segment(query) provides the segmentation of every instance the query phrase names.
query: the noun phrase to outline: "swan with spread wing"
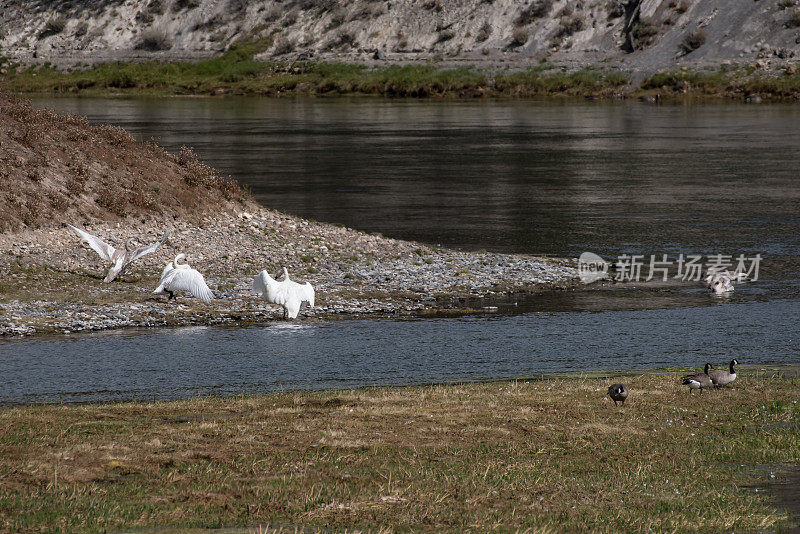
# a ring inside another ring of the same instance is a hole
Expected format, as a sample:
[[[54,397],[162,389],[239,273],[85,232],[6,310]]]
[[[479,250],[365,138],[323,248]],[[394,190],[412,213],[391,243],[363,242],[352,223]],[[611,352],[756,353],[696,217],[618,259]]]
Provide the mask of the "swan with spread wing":
[[[187,292],[205,302],[210,302],[214,297],[213,293],[207,285],[202,274],[190,267],[188,263],[179,264],[179,261],[185,259],[185,254],[182,253],[177,255],[173,261],[167,263],[163,271],[157,287],[152,294],[158,294],[165,293],[169,294],[168,300],[173,300],[175,291],[182,291]]]
[[[100,257],[112,265],[109,270],[103,282],[111,282],[118,276],[135,260],[145,255],[155,251],[166,242],[169,234],[168,230],[165,231],[160,241],[146,246],[133,249],[133,238],[126,241],[124,250],[115,248],[98,237],[76,227],[68,224]]]
[[[304,303],[313,308],[315,301],[315,293],[312,285],[308,282],[300,284],[290,279],[287,269],[283,267],[284,280],[278,281],[265,270],[261,271],[254,279],[252,286],[254,292],[262,294],[264,299],[268,302],[282,306],[284,311],[284,318],[295,319]]]

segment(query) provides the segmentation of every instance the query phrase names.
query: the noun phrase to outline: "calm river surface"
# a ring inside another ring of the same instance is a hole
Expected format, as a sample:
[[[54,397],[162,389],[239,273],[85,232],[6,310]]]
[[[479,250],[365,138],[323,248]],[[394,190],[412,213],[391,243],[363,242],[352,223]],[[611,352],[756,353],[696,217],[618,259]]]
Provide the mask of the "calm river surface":
[[[178,398],[200,393],[258,393],[284,388],[318,388],[489,379],[564,370],[624,369],[671,365],[720,364],[734,356],[744,363],[779,363],[800,361],[796,318],[800,315],[800,106],[693,105],[651,106],[638,103],[448,102],[376,100],[162,99],[112,100],[106,99],[36,99],[35,105],[88,116],[91,121],[119,124],[144,140],[152,138],[169,150],[191,145],[207,162],[249,185],[264,204],[297,215],[445,246],[574,257],[587,249],[612,259],[621,254],[744,254],[762,254],[759,282],[742,285],[727,299],[706,295],[699,284],[676,283],[651,289],[617,289],[501,304],[499,314],[462,318],[305,323],[244,329],[201,328],[89,335],[65,339],[0,342],[0,402],[77,401],[140,398]]]

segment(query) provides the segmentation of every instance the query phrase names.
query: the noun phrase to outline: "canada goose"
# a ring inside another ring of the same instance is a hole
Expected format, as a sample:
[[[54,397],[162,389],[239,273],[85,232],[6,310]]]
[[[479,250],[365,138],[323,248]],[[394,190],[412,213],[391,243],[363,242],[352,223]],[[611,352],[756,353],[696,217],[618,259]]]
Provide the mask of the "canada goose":
[[[640,101],[646,103],[657,104],[661,102],[661,98],[659,93],[654,94],[656,95],[651,95],[643,96],[639,98]]]
[[[200,299],[205,302],[209,302],[215,297],[207,285],[202,274],[188,265],[188,263],[180,264],[178,262],[185,258],[185,254],[182,253],[177,255],[173,261],[167,263],[163,271],[157,287],[153,292],[154,294],[167,293],[169,294],[168,300],[174,299],[174,291],[185,291]]]
[[[709,363],[705,363],[704,372],[700,373],[695,373],[683,376],[682,379],[682,385],[688,385],[691,393],[693,389],[700,389],[702,395],[704,387],[711,387],[713,384],[709,375],[709,371],[713,366]]]
[[[720,369],[711,371],[709,374],[710,379],[715,387],[721,387],[729,384],[736,380],[737,375],[734,367],[740,363],[734,358],[730,363],[729,371]]]
[[[613,400],[616,407],[619,400],[623,406],[628,395],[628,388],[623,384],[618,383],[616,384],[612,384],[608,389],[608,393],[609,397]]]

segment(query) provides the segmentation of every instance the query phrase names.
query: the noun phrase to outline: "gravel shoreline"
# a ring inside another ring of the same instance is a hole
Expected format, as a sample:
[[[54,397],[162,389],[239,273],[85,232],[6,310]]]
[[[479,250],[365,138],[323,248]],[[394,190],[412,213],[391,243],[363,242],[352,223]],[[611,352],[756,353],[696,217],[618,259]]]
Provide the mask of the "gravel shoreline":
[[[497,296],[511,292],[532,292],[572,285],[577,281],[576,260],[544,258],[522,255],[456,251],[369,234],[346,228],[306,220],[251,205],[248,210],[219,214],[196,223],[153,217],[128,218],[118,222],[72,223],[118,246],[131,237],[150,244],[168,227],[171,237],[157,252],[138,260],[120,280],[107,284],[102,282],[108,267],[67,226],[0,234],[0,336],[8,337],[95,331],[115,328],[229,324],[234,325],[261,324],[282,320],[281,308],[269,304],[251,291],[251,279],[264,268],[273,274],[285,265],[294,280],[312,282],[317,292],[317,307],[301,312],[300,321],[345,317],[419,315],[440,311],[469,313],[476,310],[462,307],[460,299]],[[151,295],[163,266],[182,251],[191,265],[203,274],[217,298],[208,305],[185,294],[170,302]]]

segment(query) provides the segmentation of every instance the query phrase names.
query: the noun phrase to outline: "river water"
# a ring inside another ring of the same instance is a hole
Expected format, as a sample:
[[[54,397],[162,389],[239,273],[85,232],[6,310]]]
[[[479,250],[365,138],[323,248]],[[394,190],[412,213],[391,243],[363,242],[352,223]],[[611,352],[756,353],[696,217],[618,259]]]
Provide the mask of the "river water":
[[[512,101],[444,102],[366,99],[64,99],[36,99],[35,105],[88,116],[91,121],[119,124],[143,140],[153,138],[168,150],[191,145],[207,162],[250,186],[265,205],[305,217],[449,247],[566,256],[592,251],[612,260],[622,254],[666,255],[672,261],[680,254],[762,256],[758,281],[738,286],[733,295],[722,299],[706,294],[700,284],[673,280],[666,284],[637,284],[498,302],[499,312],[478,317],[393,321],[351,321],[232,329],[210,328],[86,335],[75,338],[0,342],[0,402],[87,401],[134,398],[175,398],[204,393],[258,393],[284,388],[318,388],[503,378],[563,370],[627,369],[669,365],[721,364],[735,356],[744,363],[783,363],[800,361],[796,321],[800,307],[800,181],[800,107],[789,105],[647,105],[634,102],[607,103]]]

